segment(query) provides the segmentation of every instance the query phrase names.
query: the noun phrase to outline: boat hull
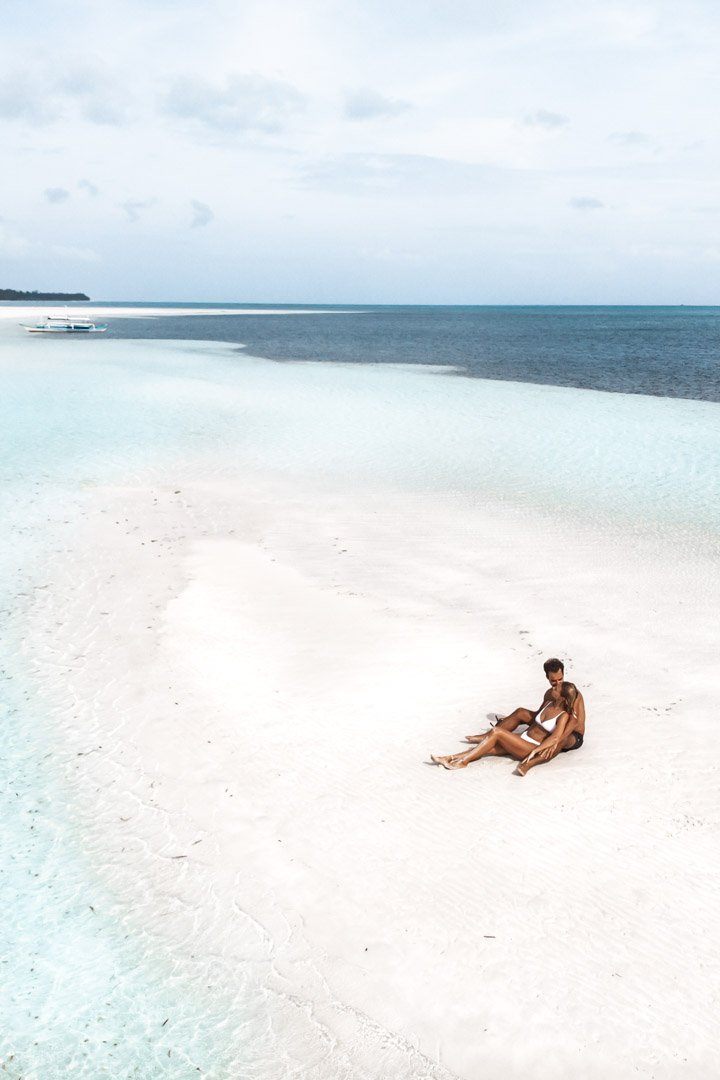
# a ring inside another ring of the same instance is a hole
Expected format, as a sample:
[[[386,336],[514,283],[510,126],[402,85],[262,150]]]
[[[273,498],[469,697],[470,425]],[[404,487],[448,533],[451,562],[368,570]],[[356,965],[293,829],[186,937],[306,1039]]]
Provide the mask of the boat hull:
[[[49,334],[83,334],[102,333],[109,328],[106,326],[23,326],[28,333]]]

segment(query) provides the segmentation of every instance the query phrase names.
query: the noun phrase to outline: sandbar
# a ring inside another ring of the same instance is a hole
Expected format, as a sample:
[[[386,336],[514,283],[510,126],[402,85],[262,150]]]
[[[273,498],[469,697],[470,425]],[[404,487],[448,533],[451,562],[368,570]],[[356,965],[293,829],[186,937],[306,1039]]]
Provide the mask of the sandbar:
[[[718,766],[707,740],[717,689],[714,626],[720,597],[712,553],[692,574],[660,540],[571,528],[499,505],[477,506],[460,497],[353,489],[256,469],[218,476],[193,464],[88,494],[72,542],[47,568],[54,587],[38,594],[29,649],[57,724],[58,743],[96,866],[127,907],[128,917],[195,978],[234,982],[245,965],[262,960],[269,1008],[286,1017],[286,1040],[303,1031],[294,1065],[304,1077],[350,1076],[594,1078],[708,1076],[715,1069],[719,928],[717,917]],[[587,698],[588,732],[585,747],[517,779],[511,761],[489,760],[453,774],[427,765],[428,755],[460,749],[462,736],[484,729],[486,713],[536,704],[543,690],[542,660],[560,654]],[[324,1054],[301,1064],[322,1031]]]

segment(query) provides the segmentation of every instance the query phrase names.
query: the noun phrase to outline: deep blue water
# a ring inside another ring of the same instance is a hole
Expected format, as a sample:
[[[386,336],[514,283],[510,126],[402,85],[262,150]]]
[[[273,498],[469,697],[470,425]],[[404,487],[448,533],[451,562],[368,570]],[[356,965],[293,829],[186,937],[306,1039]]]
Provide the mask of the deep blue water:
[[[157,338],[229,341],[245,345],[250,354],[280,361],[336,361],[356,363],[396,363],[455,365],[471,377],[720,402],[720,307],[326,307],[339,314],[200,316],[110,321],[114,338]],[[270,312],[281,305],[246,304]],[[311,306],[288,305],[302,312]],[[228,305],[199,305],[209,309]]]

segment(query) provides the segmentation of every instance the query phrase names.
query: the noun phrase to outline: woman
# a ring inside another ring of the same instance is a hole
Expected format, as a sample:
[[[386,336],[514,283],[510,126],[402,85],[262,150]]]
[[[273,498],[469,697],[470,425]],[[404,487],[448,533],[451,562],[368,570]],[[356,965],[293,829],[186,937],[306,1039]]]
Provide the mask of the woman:
[[[454,755],[442,756],[431,756],[432,762],[448,769],[464,768],[473,761],[486,756],[510,756],[520,762],[515,772],[522,776],[538,761],[534,759],[539,748],[549,739],[553,739],[552,745],[558,746],[562,743],[566,729],[573,715],[573,705],[578,693],[575,684],[565,682],[553,689],[550,696],[522,734],[495,726],[480,737],[478,744],[471,749]]]

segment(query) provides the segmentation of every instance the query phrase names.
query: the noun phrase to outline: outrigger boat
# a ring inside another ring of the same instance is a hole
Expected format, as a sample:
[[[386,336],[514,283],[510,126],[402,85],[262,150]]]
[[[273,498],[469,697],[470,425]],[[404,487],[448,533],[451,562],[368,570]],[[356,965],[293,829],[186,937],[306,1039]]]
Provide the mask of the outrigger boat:
[[[44,321],[33,325],[21,324],[25,330],[31,333],[98,333],[105,332],[108,328],[107,324],[98,325],[86,318],[69,316],[53,316],[47,315]]]

